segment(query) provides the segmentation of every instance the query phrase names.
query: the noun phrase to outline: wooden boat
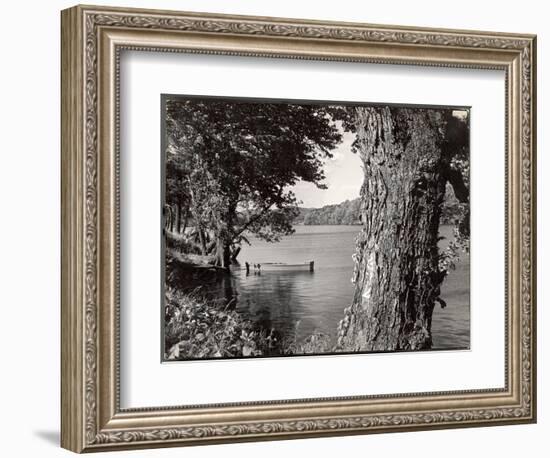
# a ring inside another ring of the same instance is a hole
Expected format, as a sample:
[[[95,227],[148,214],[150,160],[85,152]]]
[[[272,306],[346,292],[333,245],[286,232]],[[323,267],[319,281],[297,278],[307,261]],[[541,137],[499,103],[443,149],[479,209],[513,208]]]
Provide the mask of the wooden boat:
[[[307,261],[309,262],[290,264],[292,263],[273,263],[275,262],[257,263],[249,264],[249,268],[251,272],[276,271],[307,271],[314,272],[314,261]]]

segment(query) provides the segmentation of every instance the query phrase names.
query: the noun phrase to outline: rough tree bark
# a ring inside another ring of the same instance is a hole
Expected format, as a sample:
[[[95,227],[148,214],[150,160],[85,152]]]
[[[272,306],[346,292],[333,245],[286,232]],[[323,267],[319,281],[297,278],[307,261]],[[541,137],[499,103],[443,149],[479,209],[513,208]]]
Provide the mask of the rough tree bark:
[[[441,113],[436,110],[425,110],[384,107],[358,107],[355,113],[358,151],[363,162],[365,178],[361,190],[361,220],[363,227],[356,241],[355,268],[352,280],[355,284],[354,298],[339,326],[339,346],[346,351],[377,351],[426,349],[432,346],[431,327],[432,313],[445,274],[438,270],[438,235],[442,202],[444,198],[446,179],[443,172],[448,161],[442,149],[444,122]]]

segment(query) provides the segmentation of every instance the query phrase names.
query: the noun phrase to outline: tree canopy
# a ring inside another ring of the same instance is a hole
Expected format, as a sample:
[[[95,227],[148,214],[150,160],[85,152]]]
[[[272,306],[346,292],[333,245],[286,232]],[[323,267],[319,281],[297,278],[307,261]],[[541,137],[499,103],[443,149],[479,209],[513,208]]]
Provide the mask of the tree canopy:
[[[199,230],[212,231],[216,240],[218,263],[227,267],[229,260],[231,247],[244,241],[247,230],[268,241],[276,241],[283,235],[293,233],[292,220],[298,213],[296,197],[290,188],[299,181],[311,182],[320,188],[325,188],[323,166],[324,159],[332,157],[331,151],[341,140],[341,133],[332,119],[327,107],[284,103],[258,103],[210,99],[177,99],[166,101],[166,165],[167,169],[166,200],[189,210]]]

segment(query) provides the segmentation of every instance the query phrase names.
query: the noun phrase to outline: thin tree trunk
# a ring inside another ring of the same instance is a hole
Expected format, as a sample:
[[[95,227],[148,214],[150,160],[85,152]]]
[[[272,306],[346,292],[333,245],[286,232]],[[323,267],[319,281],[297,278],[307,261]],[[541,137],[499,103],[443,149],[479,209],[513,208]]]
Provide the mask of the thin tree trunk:
[[[197,229],[200,243],[201,251],[202,255],[205,256],[208,254],[205,233],[201,225],[197,225]]]
[[[188,207],[194,220],[195,227],[199,237],[199,241],[202,255],[205,256],[208,254],[206,237],[203,225],[201,221],[200,214],[198,207],[198,203],[195,198],[195,193],[191,182],[188,180],[189,185],[188,189],[190,197],[190,203]]]
[[[230,267],[231,263],[231,254],[230,245],[226,243],[223,248],[223,267],[228,268]]]
[[[231,264],[231,254],[230,245],[225,241],[221,238],[218,238],[216,242],[216,263],[217,265],[225,268],[229,268]]]
[[[175,232],[179,234],[180,233],[181,217],[181,209],[180,205],[177,203],[173,206],[175,207],[174,216],[174,228]]]
[[[339,326],[339,346],[346,351],[378,351],[424,349],[432,346],[431,327],[432,313],[444,275],[438,268],[438,236],[441,207],[445,191],[445,178],[442,172],[442,166],[445,160],[441,145],[443,119],[438,111],[401,108],[388,108],[361,107],[356,109],[357,147],[363,163],[365,176],[361,191],[361,219],[363,227],[356,241],[355,268],[352,280],[355,284],[354,298]]]
[[[234,226],[233,224],[235,219],[236,203],[229,203],[224,217],[218,214],[217,219],[219,224],[217,237],[216,238],[216,248],[217,264],[225,268],[229,268],[232,261],[231,245],[234,237]]]
[[[173,208],[170,204],[169,206],[168,227],[169,232],[173,232],[174,220],[174,213]]]
[[[183,224],[181,232],[183,234],[185,234],[187,227],[189,219],[189,208],[188,205],[185,209],[185,211],[183,219]]]
[[[164,230],[169,231],[171,226],[172,212],[170,205],[166,204],[164,206]]]
[[[231,251],[231,262],[237,262],[237,259],[240,252],[242,248],[241,246],[237,246],[234,250]]]

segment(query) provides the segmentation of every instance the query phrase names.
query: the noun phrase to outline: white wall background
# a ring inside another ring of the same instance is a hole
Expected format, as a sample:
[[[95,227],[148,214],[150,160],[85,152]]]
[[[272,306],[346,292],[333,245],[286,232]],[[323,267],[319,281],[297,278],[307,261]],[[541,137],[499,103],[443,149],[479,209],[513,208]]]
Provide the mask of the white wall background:
[[[53,0],[6,3],[2,5],[0,91],[0,255],[1,354],[0,365],[0,448],[2,456],[68,456],[69,452],[58,448],[59,424],[59,107],[59,10],[71,6],[71,2]],[[542,182],[544,175],[550,173],[550,161],[544,153],[548,145],[543,132],[550,108],[550,99],[544,83],[549,76],[546,43],[550,38],[545,2],[527,0],[482,2],[469,0],[450,2],[415,0],[411,1],[359,2],[351,0],[326,1],[284,0],[264,2],[249,0],[197,0],[165,1],[119,0],[114,3],[95,0],[97,4],[289,17],[532,33],[538,34],[539,206],[539,294],[539,424],[531,425],[273,442],[118,453],[130,456],[165,456],[210,457],[235,454],[243,457],[311,455],[325,457],[385,456],[434,457],[474,457],[487,453],[498,457],[546,456],[550,429],[548,398],[545,385],[548,368],[545,331],[550,331],[550,314],[545,311],[545,278],[548,274],[548,243],[545,239],[550,215],[544,208],[550,187]]]

